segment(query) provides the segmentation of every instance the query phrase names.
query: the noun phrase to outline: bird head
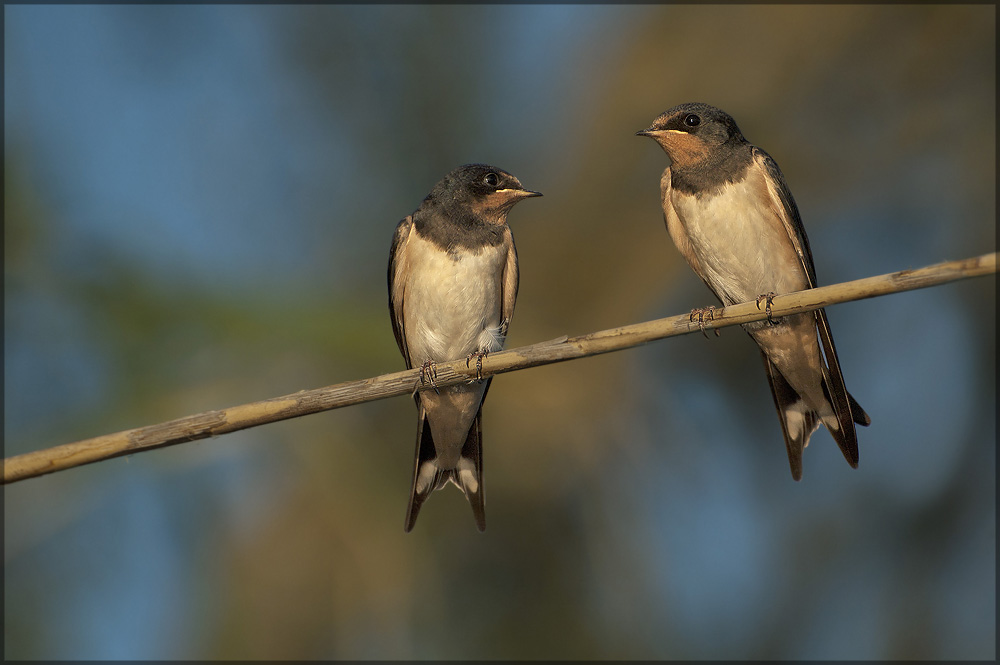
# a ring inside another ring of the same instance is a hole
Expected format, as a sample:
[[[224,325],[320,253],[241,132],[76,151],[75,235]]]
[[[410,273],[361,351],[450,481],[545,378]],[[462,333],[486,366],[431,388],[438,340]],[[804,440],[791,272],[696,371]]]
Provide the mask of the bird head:
[[[517,178],[504,170],[484,164],[467,164],[452,171],[439,183],[432,195],[466,206],[477,215],[492,223],[501,224],[506,223],[506,215],[517,202],[530,197],[542,196],[541,193],[525,189]]]
[[[718,148],[723,145],[744,143],[745,141],[733,118],[723,111],[704,103],[686,103],[671,108],[659,115],[647,129],[635,133],[639,136],[647,136],[653,138],[666,152],[672,163],[680,167],[697,164],[705,160]]]

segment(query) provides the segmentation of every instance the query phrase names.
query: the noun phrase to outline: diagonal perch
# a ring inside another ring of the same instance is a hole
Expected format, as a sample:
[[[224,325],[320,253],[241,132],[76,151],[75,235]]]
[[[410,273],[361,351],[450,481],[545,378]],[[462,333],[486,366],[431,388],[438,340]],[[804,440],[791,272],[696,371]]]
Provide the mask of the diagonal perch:
[[[344,383],[180,418],[163,423],[110,434],[3,459],[2,483],[6,484],[102,460],[219,435],[264,424],[361,403],[410,393],[419,380],[420,368]],[[701,325],[687,314],[577,336],[561,338],[492,354],[482,360],[482,377],[629,348],[662,338],[701,331]],[[973,258],[941,263],[923,268],[896,272],[773,297],[770,315],[777,317],[818,309],[830,305],[927,287],[997,272],[997,252]],[[714,329],[763,319],[768,315],[752,301],[716,310],[714,319],[704,322],[704,329]],[[475,377],[476,367],[467,368],[464,359],[437,364],[436,385],[440,387],[461,383]]]

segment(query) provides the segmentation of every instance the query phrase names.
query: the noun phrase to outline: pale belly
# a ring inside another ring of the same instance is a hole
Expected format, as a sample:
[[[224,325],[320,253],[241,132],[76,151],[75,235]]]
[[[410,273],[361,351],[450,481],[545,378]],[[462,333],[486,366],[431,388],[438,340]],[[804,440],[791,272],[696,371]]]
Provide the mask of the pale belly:
[[[502,292],[502,274],[507,255],[505,247],[486,248],[479,253],[459,252],[457,261],[429,242],[417,236],[410,240],[407,259],[410,266],[418,266],[405,285],[403,312],[406,341],[412,366],[417,367],[427,361],[442,362],[465,358],[475,351],[499,351],[504,341],[500,334]],[[482,381],[421,392],[421,404],[425,408],[432,433],[440,468],[454,468],[458,463],[462,447],[481,403],[486,386]]]
[[[685,228],[691,248],[702,268],[702,277],[726,305],[754,300],[758,297],[772,292],[778,294],[801,290],[808,287],[808,276],[784,227],[771,209],[769,200],[759,195],[760,189],[748,187],[745,181],[730,186],[719,195],[699,200],[692,197],[673,195],[674,208]],[[813,314],[800,314],[783,318],[777,326],[763,321],[743,325],[782,375],[805,400],[809,409],[817,411],[824,417],[832,413],[822,390],[821,359]]]
[[[403,310],[406,339],[412,364],[417,366],[428,360],[440,362],[463,358],[476,351],[496,351],[502,348],[504,339],[500,336],[502,271],[506,260],[506,250],[501,247],[484,249],[480,254],[460,253],[457,261],[418,237],[412,244],[411,265],[422,266],[406,285]]]
[[[719,195],[697,199],[674,192],[672,198],[673,206],[686,230],[691,248],[702,268],[702,277],[726,305],[749,301],[769,292],[785,293],[806,288],[808,284],[806,273],[782,224],[774,215],[767,200],[759,195],[759,189],[749,186],[745,181],[730,185]]]

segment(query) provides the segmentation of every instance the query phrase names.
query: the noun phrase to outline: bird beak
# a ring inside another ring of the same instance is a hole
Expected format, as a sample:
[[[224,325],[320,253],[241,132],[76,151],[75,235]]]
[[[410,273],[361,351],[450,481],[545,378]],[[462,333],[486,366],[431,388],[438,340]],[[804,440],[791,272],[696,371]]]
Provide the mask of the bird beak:
[[[666,134],[670,132],[674,132],[677,130],[669,130],[657,129],[650,127],[639,131],[635,133],[636,136],[640,136],[649,137],[654,139],[658,139]]]
[[[539,192],[518,188],[506,188],[497,190],[487,196],[485,201],[483,201],[479,208],[481,212],[494,217],[493,221],[500,224],[504,223],[507,212],[517,203],[524,199],[543,195]]]
[[[539,192],[522,189],[504,189],[502,190],[497,190],[496,194],[501,194],[505,197],[512,200],[519,200],[532,197],[538,197],[543,195]]]

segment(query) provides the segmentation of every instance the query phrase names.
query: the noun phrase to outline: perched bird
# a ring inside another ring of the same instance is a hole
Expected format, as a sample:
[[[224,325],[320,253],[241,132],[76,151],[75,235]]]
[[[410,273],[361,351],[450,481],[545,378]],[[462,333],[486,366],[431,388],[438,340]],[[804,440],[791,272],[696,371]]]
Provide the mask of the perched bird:
[[[850,465],[856,468],[859,458],[855,423],[867,426],[871,420],[846,389],[825,311],[821,310],[770,320],[770,299],[776,294],[816,287],[816,277],[810,247],[795,202],[775,161],[765,152],[746,141],[732,117],[717,108],[701,103],[687,103],[668,109],[637,135],[654,138],[672,162],[661,177],[661,197],[666,227],[674,243],[695,272],[726,306],[752,300],[767,301],[768,320],[743,325],[760,347],[784,435],[793,479],[800,480],[802,452],[820,423],[826,425]]]
[[[518,263],[513,238],[505,219],[517,201],[542,194],[524,189],[517,178],[501,169],[477,163],[458,167],[438,182],[416,211],[402,220],[395,229],[388,268],[389,307],[395,338],[408,368],[422,367],[421,380],[434,381],[434,363],[467,357],[467,364],[475,358],[479,370],[485,354],[502,349],[514,308],[518,285]],[[418,409],[417,443],[410,500],[404,530],[412,530],[422,504],[433,490],[442,488],[451,480],[469,500],[479,531],[485,530],[482,466],[482,406],[492,378],[468,383],[418,392],[414,396]]]

